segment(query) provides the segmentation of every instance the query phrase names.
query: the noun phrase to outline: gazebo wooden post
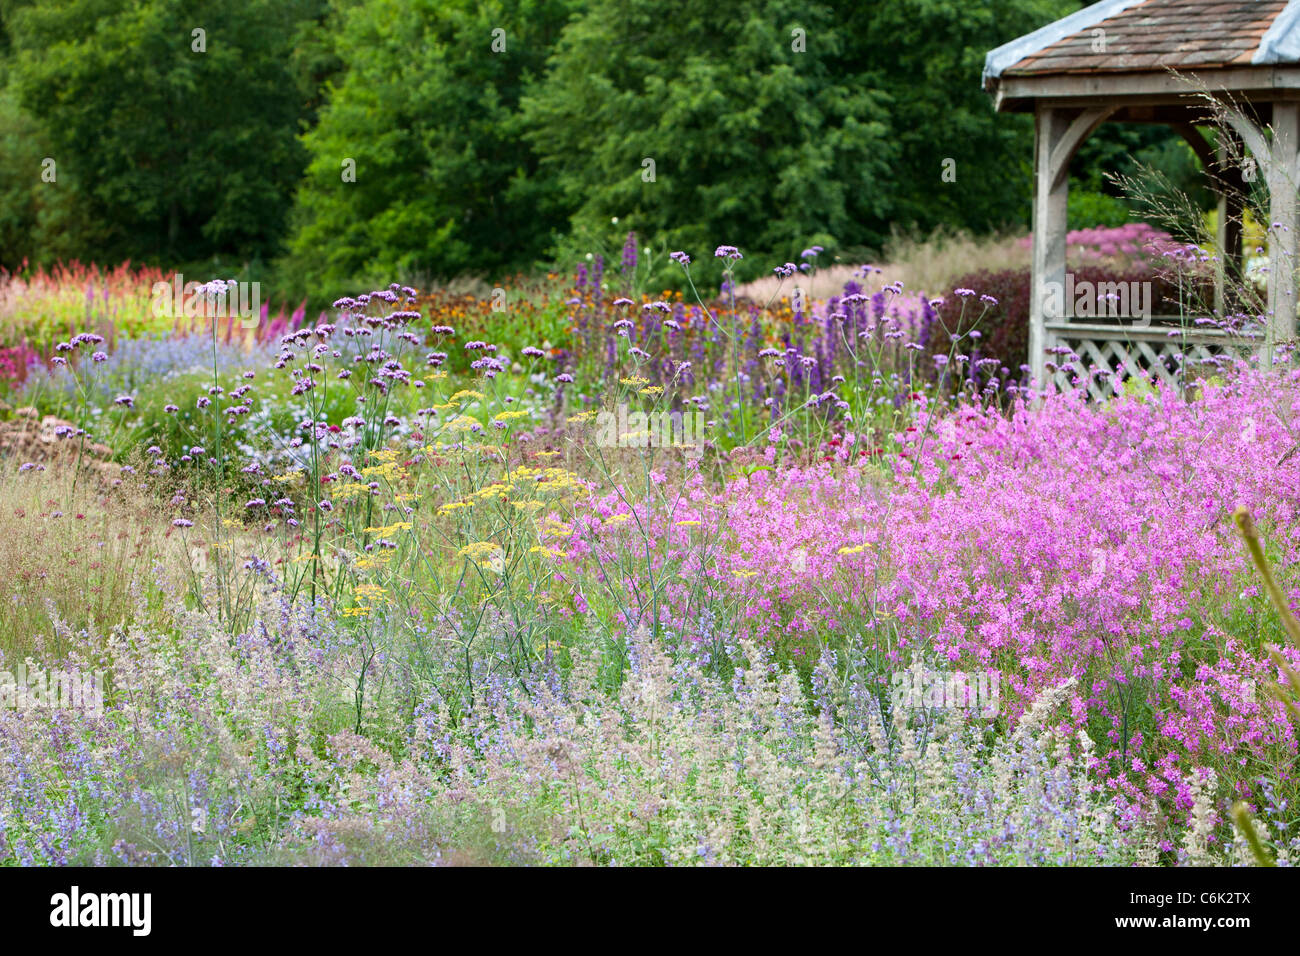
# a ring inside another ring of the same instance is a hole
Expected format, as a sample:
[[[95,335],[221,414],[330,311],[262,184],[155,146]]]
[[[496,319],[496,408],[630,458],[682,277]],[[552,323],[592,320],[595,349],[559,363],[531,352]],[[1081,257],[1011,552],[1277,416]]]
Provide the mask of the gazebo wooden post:
[[[1035,169],[1033,216],[1033,247],[1029,341],[1029,364],[1037,389],[1048,388],[1045,351],[1050,345],[1046,322],[1060,320],[1069,314],[1069,303],[1065,302],[1066,246],[1068,219],[1068,177],[1069,161],[1081,143],[1114,111],[1114,107],[1089,107],[1081,109],[1065,109],[1041,104],[1036,108]],[[1049,313],[1049,306],[1060,303],[1060,314]]]
[[[1031,378],[1039,390],[1048,387],[1045,371],[1046,321],[1061,316],[1046,314],[1050,302],[1062,300],[1050,294],[1053,288],[1064,290],[1066,262],[1066,234],[1068,214],[1068,175],[1057,164],[1068,166],[1068,154],[1063,157],[1059,147],[1069,126],[1067,115],[1060,109],[1040,105],[1036,111],[1035,160],[1035,180],[1032,218],[1033,242],[1029,353]]]
[[[1268,295],[1269,317],[1265,339],[1266,355],[1272,358],[1277,343],[1294,337],[1298,301],[1296,280],[1297,254],[1300,250],[1300,222],[1297,218],[1297,189],[1300,185],[1300,103],[1288,100],[1273,102],[1273,140],[1269,146],[1268,167],[1268,185],[1270,192],[1269,257]]]

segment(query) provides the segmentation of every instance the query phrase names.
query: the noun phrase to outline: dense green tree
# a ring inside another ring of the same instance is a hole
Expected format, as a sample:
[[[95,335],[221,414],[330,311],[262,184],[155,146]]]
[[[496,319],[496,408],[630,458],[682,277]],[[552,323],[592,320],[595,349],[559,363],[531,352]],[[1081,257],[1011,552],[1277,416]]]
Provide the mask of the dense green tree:
[[[750,0],[721,4],[708,0],[623,0],[591,7],[567,27],[549,61],[547,74],[523,101],[529,141],[541,159],[543,175],[556,185],[573,229],[599,235],[632,228],[657,242],[702,255],[723,242],[790,257],[812,242],[857,243],[872,237],[865,224],[883,222],[891,209],[889,183],[897,149],[890,135],[890,101],[875,88],[872,74],[853,75],[843,68],[847,32],[827,5]]]
[[[304,130],[313,128],[333,86],[346,72],[350,58],[347,50],[338,46],[339,33],[348,11],[362,4],[366,0],[313,0],[311,15],[299,21],[291,61],[291,65],[300,93],[302,104],[301,126]]]
[[[853,70],[870,65],[882,72],[884,87],[894,104],[893,121],[901,154],[890,185],[895,197],[894,226],[925,231],[939,226],[968,228],[978,232],[1008,226],[1028,227],[1031,215],[1033,126],[1031,117],[994,113],[991,98],[979,84],[985,56],[990,49],[1068,14],[1084,5],[1078,0],[988,0],[977,4],[959,0],[890,0],[884,3],[843,6],[854,27]],[[1078,228],[1122,221],[1133,214],[1112,175],[1139,176],[1143,164],[1165,170],[1173,186],[1187,191],[1202,205],[1209,201],[1191,153],[1168,127],[1105,124],[1085,142],[1072,163],[1072,226]],[[944,159],[953,159],[955,179],[945,182],[942,172]]]
[[[891,225],[927,231],[940,225],[983,231],[1013,224],[1026,224],[1031,210],[1033,119],[995,113],[991,97],[982,88],[981,79],[986,54],[992,49],[1079,9],[1079,0],[892,0],[863,3],[843,1],[837,4],[850,26],[851,45],[842,68],[857,74],[872,70],[890,99],[897,158],[887,184],[894,200]],[[955,179],[942,177],[947,159]],[[890,224],[876,222],[876,229],[889,228]]]
[[[106,226],[82,214],[77,199],[80,190],[77,175],[65,167],[54,166],[54,183],[43,179],[44,161],[54,157],[47,133],[35,119],[20,107],[11,91],[0,85],[0,268],[17,271],[25,260],[35,263],[48,263],[60,259],[86,258],[86,250],[97,248],[106,238]]]
[[[75,194],[77,209],[96,239],[82,254],[114,258],[192,259],[221,252],[257,255],[271,252],[281,235],[293,185],[301,173],[303,155],[296,137],[302,102],[288,63],[296,25],[316,4],[278,0],[4,0],[3,19],[12,47],[7,68],[9,87],[25,115],[34,121],[56,164],[58,188]],[[38,221],[35,238],[43,250],[59,247],[58,238]]]
[[[296,232],[287,266],[293,276],[332,288],[364,277],[378,279],[423,275],[445,276],[531,264],[550,239],[548,224],[539,217],[543,186],[533,176],[536,165],[521,136],[517,104],[525,84],[541,67],[572,6],[568,0],[413,0],[367,0],[342,11],[334,48],[347,52],[348,69],[323,108],[319,125],[304,137],[312,159],[296,201]]]
[[[986,51],[1078,8],[1079,0],[827,0],[801,5],[779,0],[627,0],[605,4],[560,0],[0,0],[0,265],[59,258],[144,259],[172,264],[214,256],[247,259],[276,255],[292,227],[280,278],[318,296],[368,281],[504,271],[528,266],[557,249],[612,247],[632,228],[658,249],[685,248],[703,265],[715,244],[743,245],[742,276],[764,271],[813,243],[841,249],[879,246],[891,231],[956,226],[978,231],[1029,222],[1032,120],[996,113],[979,80]],[[1111,131],[1108,126],[1079,152],[1076,208],[1123,217],[1123,208],[1098,170],[1132,171],[1135,154],[1175,171],[1178,184],[1195,174],[1188,152],[1162,132]],[[41,180],[46,158],[57,163],[57,183]]]

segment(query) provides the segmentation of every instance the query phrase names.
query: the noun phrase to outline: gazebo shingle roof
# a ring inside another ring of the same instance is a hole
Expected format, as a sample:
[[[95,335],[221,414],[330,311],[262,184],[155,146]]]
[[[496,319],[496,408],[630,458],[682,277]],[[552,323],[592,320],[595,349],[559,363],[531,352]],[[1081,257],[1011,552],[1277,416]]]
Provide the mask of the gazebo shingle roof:
[[[989,53],[984,72],[986,86],[998,77],[1135,72],[1162,72],[1168,69],[1209,69],[1300,61],[1300,2],[1284,0],[1103,0]]]
[[[1167,66],[1221,66],[1250,63],[1274,20],[1286,6],[1286,0],[1148,0],[1047,47],[1004,69],[1004,74],[1059,73],[1091,73],[1100,70],[1136,70],[1163,69]],[[1105,30],[1105,50],[1093,53],[1094,30]]]
[[[1161,69],[1167,68],[1221,66],[1251,63],[1265,34],[1288,4],[1283,0],[1147,0],[1029,55],[1004,70],[1003,75]],[[1104,29],[1104,51],[1094,52],[1094,31]]]

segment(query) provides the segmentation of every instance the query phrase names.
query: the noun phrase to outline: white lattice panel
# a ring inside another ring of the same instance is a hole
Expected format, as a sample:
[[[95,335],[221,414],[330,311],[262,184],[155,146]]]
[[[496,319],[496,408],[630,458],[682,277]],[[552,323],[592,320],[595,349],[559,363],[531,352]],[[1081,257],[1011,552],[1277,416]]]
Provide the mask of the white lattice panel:
[[[1174,337],[1157,328],[1126,329],[1122,327],[1074,326],[1056,323],[1048,329],[1048,373],[1054,385],[1062,391],[1085,386],[1091,399],[1101,401],[1113,396],[1132,380],[1180,390],[1227,352],[1244,353],[1258,347],[1258,340],[1251,335],[1231,336],[1202,332],[1180,333]]]

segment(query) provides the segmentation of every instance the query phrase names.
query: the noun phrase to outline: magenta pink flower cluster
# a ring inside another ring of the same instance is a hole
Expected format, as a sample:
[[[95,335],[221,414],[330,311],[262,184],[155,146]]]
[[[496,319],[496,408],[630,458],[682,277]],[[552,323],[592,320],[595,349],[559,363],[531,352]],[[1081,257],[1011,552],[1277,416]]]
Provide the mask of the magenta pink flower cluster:
[[[1198,401],[1184,401],[1171,391],[1123,398],[1098,408],[1075,394],[1049,396],[1038,408],[1023,402],[1008,415],[971,406],[930,416],[921,395],[890,478],[854,460],[854,435],[841,436],[845,460],[783,470],[781,429],[771,430],[766,456],[769,466],[714,492],[700,476],[692,479],[670,513],[637,505],[639,517],[667,545],[659,562],[672,570],[666,596],[671,629],[701,639],[701,603],[723,602],[750,635],[799,651],[814,638],[855,637],[898,665],[921,655],[969,670],[994,669],[1003,674],[1004,716],[1014,722],[1037,692],[1077,677],[1066,739],[1085,729],[1096,739],[1108,785],[1122,801],[1163,798],[1186,810],[1191,804],[1184,782],[1193,766],[1231,767],[1241,789],[1274,766],[1294,765],[1298,738],[1281,705],[1264,690],[1278,675],[1262,645],[1286,643],[1234,531],[1231,511],[1241,503],[1250,508],[1274,549],[1272,558],[1295,606],[1300,606],[1291,569],[1300,561],[1300,454],[1291,454],[1300,438],[1300,376],[1243,372],[1226,384],[1205,383]],[[575,562],[616,567],[617,538],[638,522],[610,518],[628,509],[621,495],[601,499],[568,546]]]
[[[1156,259],[1176,245],[1170,235],[1143,222],[1134,222],[1115,227],[1099,227],[1070,231],[1067,235],[1066,242],[1071,260],[1108,259]],[[1028,249],[1032,244],[1032,233],[1018,241],[1021,247]]]

